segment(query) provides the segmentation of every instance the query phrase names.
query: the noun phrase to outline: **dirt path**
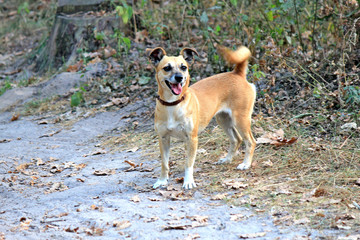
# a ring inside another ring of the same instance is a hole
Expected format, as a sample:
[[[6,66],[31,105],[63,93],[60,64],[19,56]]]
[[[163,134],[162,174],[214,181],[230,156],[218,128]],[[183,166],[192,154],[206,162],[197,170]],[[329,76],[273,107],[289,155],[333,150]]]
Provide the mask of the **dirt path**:
[[[52,123],[52,118],[38,119],[31,117],[25,117],[12,122],[10,113],[0,113],[0,172],[1,176],[0,187],[0,239],[64,239],[71,239],[75,238],[86,239],[91,236],[103,239],[237,239],[240,237],[259,237],[255,239],[309,239],[304,236],[311,235],[310,239],[314,239],[322,235],[303,229],[281,228],[273,224],[271,218],[266,215],[260,216],[244,208],[228,206],[223,201],[213,201],[202,195],[200,191],[183,192],[176,183],[164,190],[152,190],[151,185],[159,172],[159,159],[151,159],[144,162],[140,149],[134,152],[128,151],[108,153],[106,149],[98,149],[99,137],[106,135],[116,128],[124,128],[127,122],[122,116],[129,112],[140,112],[147,108],[136,103],[128,106],[117,112],[105,112],[80,120],[68,128],[58,123]],[[138,164],[143,161],[144,164],[133,171],[127,171],[130,166],[125,160]],[[152,124],[148,122],[146,127]]]

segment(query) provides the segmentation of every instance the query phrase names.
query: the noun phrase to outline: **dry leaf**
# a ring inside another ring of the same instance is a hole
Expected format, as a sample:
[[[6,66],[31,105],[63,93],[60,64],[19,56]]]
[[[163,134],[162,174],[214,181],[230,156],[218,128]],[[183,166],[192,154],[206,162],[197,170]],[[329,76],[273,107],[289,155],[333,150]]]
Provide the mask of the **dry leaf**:
[[[130,200],[131,201],[137,203],[141,201],[138,195],[133,196]]]
[[[46,120],[41,120],[36,123],[39,125],[44,125],[48,124],[48,121]]]
[[[33,164],[31,163],[25,163],[18,165],[16,168],[16,169],[19,173],[20,172],[24,171],[26,169],[31,165]]]
[[[136,152],[139,148],[135,146],[136,147],[134,147],[130,149],[126,151],[128,152]]]
[[[192,216],[188,216],[185,218],[192,220],[192,221],[196,221],[200,223],[204,223],[208,222],[209,218],[208,216],[203,216],[196,215]]]
[[[128,103],[129,99],[129,97],[124,97],[120,98],[114,98],[110,101],[115,105],[119,105]]]
[[[20,222],[21,220],[20,225],[20,230],[28,230],[31,222],[33,221],[30,219],[26,219],[22,220],[21,218]]]
[[[73,65],[71,65],[67,68],[67,72],[78,72],[83,66],[83,60],[80,60],[80,61]]]
[[[87,166],[85,165],[87,164],[82,163],[81,164],[75,165],[75,168],[78,170],[82,169]]]
[[[104,170],[95,170],[93,174],[97,176],[101,176],[112,175],[116,173],[117,172],[113,169],[106,169]]]
[[[153,217],[145,219],[144,222],[149,223],[150,222],[154,222],[160,219],[158,218],[160,217],[154,216]]]
[[[240,213],[237,214],[231,214],[230,219],[232,221],[238,221],[243,220],[247,217]]]
[[[83,155],[83,157],[91,156],[95,155],[106,154],[107,153],[106,150],[102,149],[98,149],[88,154]]]
[[[311,222],[310,221],[308,218],[304,217],[304,218],[296,220],[295,220],[292,222],[296,225],[304,225]]]
[[[268,144],[276,146],[274,147],[279,147],[281,146],[294,144],[297,140],[297,138],[295,137],[288,139],[284,138],[284,131],[281,129],[278,130],[274,132],[268,132],[264,134],[260,137],[256,139],[256,143],[259,144]]]
[[[130,221],[125,220],[123,221],[114,221],[113,223],[113,227],[116,227],[118,231],[119,230],[125,229],[127,228],[131,226],[131,225]]]
[[[149,197],[147,198],[151,201],[164,201],[164,199],[157,198]]]
[[[193,234],[189,234],[184,240],[191,240],[200,238],[200,235],[197,233]]]
[[[259,232],[257,233],[242,234],[238,236],[240,237],[238,238],[245,239],[257,238],[266,236],[266,232]]]
[[[160,190],[159,192],[162,196],[171,200],[179,200],[181,201],[190,199],[192,197],[192,193],[187,191],[185,192],[181,190],[177,191],[166,191]]]
[[[229,179],[224,181],[222,185],[227,188],[230,189],[236,189],[243,188],[243,189],[248,187],[248,184],[242,182],[245,180],[241,178],[239,179]]]
[[[87,63],[87,66],[92,64],[96,64],[97,63],[102,62],[102,58],[101,60],[98,56],[96,57]]]
[[[221,194],[217,194],[210,197],[212,198],[209,199],[214,200],[221,200],[225,198],[228,194],[229,193],[219,193]]]
[[[47,137],[51,137],[56,134],[62,131],[61,130],[60,128],[59,130],[57,130],[48,134],[41,135],[39,138]]]
[[[20,115],[18,114],[14,114],[11,119],[11,121],[14,121],[18,120]]]

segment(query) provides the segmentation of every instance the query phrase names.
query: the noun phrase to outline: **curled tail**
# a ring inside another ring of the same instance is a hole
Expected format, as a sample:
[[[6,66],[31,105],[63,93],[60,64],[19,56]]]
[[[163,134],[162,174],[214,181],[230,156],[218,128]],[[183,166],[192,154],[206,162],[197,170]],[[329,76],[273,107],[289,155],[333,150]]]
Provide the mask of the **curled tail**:
[[[251,54],[250,50],[247,47],[243,46],[239,47],[237,50],[233,51],[225,47],[219,45],[218,50],[225,60],[230,64],[235,64],[235,67],[234,72],[241,75],[246,75],[246,68],[248,64],[248,59],[250,58]]]

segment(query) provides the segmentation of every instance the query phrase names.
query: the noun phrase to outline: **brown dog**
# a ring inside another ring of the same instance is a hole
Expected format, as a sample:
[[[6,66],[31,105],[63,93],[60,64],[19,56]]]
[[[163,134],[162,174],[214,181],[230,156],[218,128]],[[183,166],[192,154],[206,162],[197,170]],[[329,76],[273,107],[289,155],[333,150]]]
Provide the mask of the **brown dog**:
[[[256,143],[251,132],[251,117],[256,96],[255,86],[246,80],[246,70],[251,53],[247,47],[241,47],[235,52],[221,46],[220,51],[227,62],[235,65],[234,71],[215,75],[202,80],[189,87],[190,77],[188,69],[194,60],[194,55],[198,55],[195,49],[183,48],[179,56],[167,56],[165,50],[159,47],[152,49],[147,49],[148,56],[156,70],[156,78],[158,86],[158,99],[155,112],[155,129],[159,137],[159,141],[162,164],[160,177],[152,188],[166,185],[168,181],[170,137],[181,138],[185,143],[185,147],[188,155],[185,167],[185,174],[183,188],[190,189],[196,186],[193,176],[193,167],[196,156],[198,141],[198,133],[206,127],[212,118],[216,116],[217,123],[222,127],[230,139],[230,148],[226,157],[218,161],[218,163],[230,163],[243,138],[246,146],[244,162],[238,165],[237,169],[244,170],[250,168]]]

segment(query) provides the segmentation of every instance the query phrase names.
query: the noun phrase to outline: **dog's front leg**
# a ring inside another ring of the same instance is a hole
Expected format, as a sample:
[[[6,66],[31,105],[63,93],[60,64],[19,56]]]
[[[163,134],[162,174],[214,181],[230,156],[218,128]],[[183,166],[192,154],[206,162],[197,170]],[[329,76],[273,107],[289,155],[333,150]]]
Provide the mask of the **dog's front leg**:
[[[193,168],[196,156],[197,149],[198,143],[198,139],[197,135],[189,138],[189,139],[186,143],[187,154],[188,154],[186,163],[185,168],[185,174],[183,186],[184,189],[190,189],[196,187],[193,176]]]
[[[170,141],[170,136],[160,136],[159,134],[159,141],[161,160],[161,172],[160,177],[153,186],[154,189],[159,187],[162,186],[166,186],[168,182],[169,165],[169,161]]]

